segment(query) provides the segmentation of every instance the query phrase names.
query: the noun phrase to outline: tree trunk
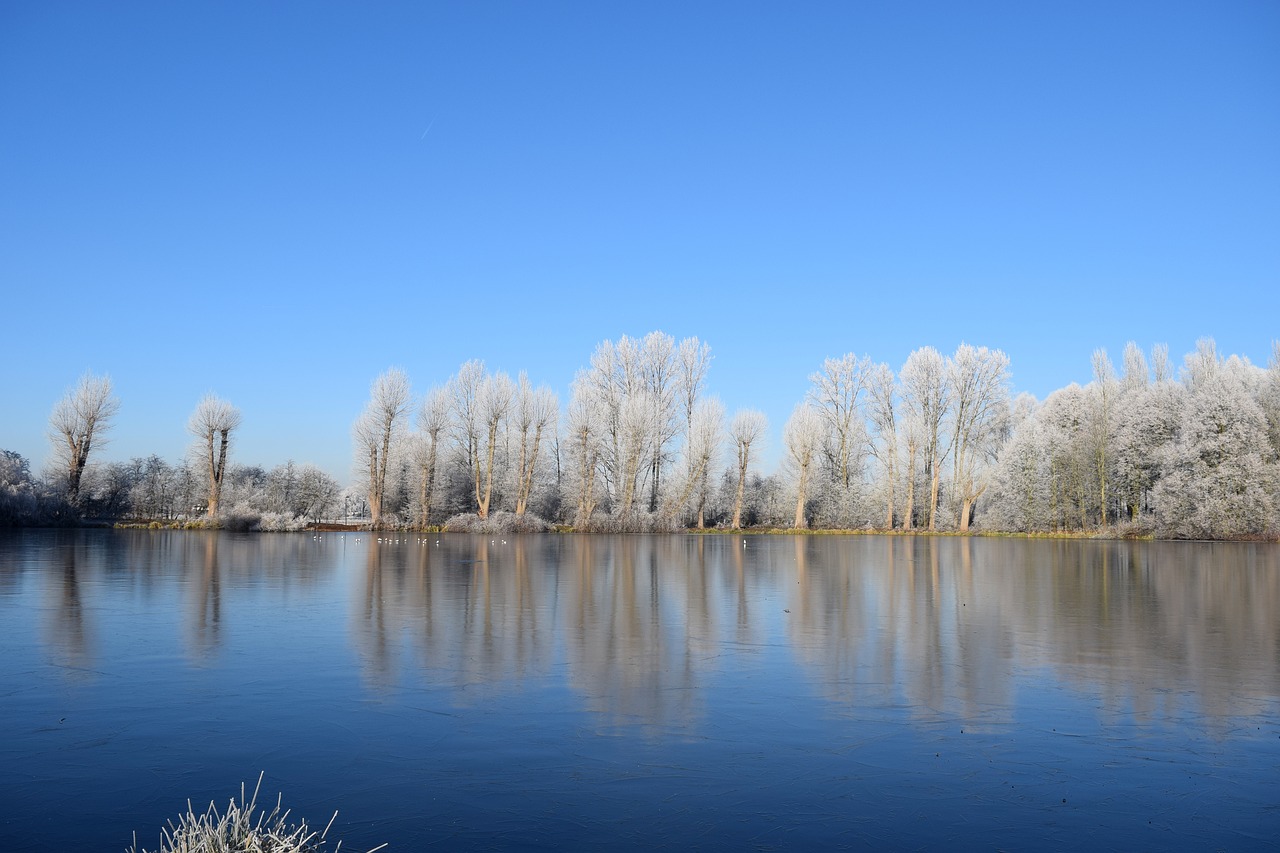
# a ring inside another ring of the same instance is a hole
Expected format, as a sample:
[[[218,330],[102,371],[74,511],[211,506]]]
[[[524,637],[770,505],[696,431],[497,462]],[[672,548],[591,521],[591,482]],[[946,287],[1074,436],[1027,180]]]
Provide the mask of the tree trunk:
[[[908,477],[906,503],[904,511],[903,530],[910,530],[914,528],[914,503],[915,481],[914,474],[917,449],[915,445],[909,442],[908,453]]]
[[[936,512],[938,504],[939,484],[939,462],[936,457],[932,460],[931,467],[931,478],[930,501],[928,529],[931,531],[936,531]]]
[[[793,526],[796,529],[807,529],[807,522],[805,516],[806,491],[808,472],[807,468],[802,471],[798,485],[798,491],[796,511]]]
[[[888,487],[885,528],[887,530],[892,530],[894,526],[895,481],[895,473],[894,466],[891,461],[886,467],[887,471]]]

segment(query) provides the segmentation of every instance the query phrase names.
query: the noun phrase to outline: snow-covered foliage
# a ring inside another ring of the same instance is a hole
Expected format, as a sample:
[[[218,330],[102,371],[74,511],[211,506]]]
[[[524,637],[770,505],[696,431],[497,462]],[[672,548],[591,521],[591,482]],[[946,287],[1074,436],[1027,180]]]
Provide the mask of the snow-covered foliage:
[[[981,522],[993,529],[1032,531],[1090,530],[1110,525],[1177,538],[1228,538],[1275,535],[1280,528],[1280,452],[1271,427],[1280,366],[1264,371],[1237,357],[1221,358],[1211,341],[1205,340],[1187,357],[1180,381],[1173,380],[1166,367],[1158,367],[1155,381],[1146,375],[1146,361],[1134,347],[1126,348],[1124,377],[1111,381],[1105,369],[1095,369],[1095,381],[1083,388],[1075,384],[1052,394],[1016,431],[1001,450],[991,498],[984,508]],[[1152,360],[1159,366],[1168,358],[1158,350]]]

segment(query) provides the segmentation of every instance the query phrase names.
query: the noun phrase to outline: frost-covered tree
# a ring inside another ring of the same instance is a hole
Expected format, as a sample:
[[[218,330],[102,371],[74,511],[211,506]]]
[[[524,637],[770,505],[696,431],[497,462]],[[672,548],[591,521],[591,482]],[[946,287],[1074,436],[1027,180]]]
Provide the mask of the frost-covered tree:
[[[1149,384],[1149,370],[1146,358],[1140,347],[1134,341],[1129,341],[1126,345],[1123,357],[1122,393],[1132,392]]]
[[[985,526],[996,529],[1027,532],[1051,530],[1054,524],[1050,497],[1051,475],[1051,452],[1039,417],[1033,416],[1020,420],[1010,439],[1002,448],[992,478],[991,496],[983,516]]]
[[[1050,394],[1039,413],[1049,465],[1050,510],[1055,530],[1084,529],[1088,527],[1097,492],[1094,486],[1094,462],[1087,431],[1089,412],[1088,394],[1080,385],[1073,383]]]
[[[565,452],[570,495],[577,509],[573,522],[579,528],[588,525],[600,498],[597,476],[600,470],[607,419],[605,409],[585,375],[580,372],[572,387],[572,394],[566,417]]]
[[[32,478],[28,461],[16,451],[0,450],[0,527],[33,523],[40,520],[39,501],[35,483]]]
[[[470,487],[474,510],[481,519],[488,518],[493,503],[495,484],[501,485],[507,459],[502,440],[515,401],[516,387],[508,375],[502,372],[487,374],[483,362],[475,360],[465,363],[450,381],[447,392],[450,401],[452,427],[456,443],[470,474]]]
[[[1141,385],[1127,381],[1117,403],[1112,458],[1117,502],[1123,519],[1130,523],[1146,523],[1151,490],[1159,477],[1164,451],[1174,439],[1178,431],[1185,402],[1185,391],[1182,385],[1166,380]]]
[[[295,502],[291,510],[293,515],[306,518],[316,522],[333,514],[338,505],[342,492],[340,484],[323,470],[312,464],[306,462],[298,469]]]
[[[435,499],[436,483],[442,437],[448,429],[450,414],[448,397],[443,389],[433,388],[425,397],[417,414],[418,432],[415,438],[413,455],[418,474],[418,526],[424,529],[430,524],[431,510]]]
[[[766,433],[768,425],[767,417],[763,413],[756,410],[747,409],[736,412],[730,426],[730,434],[734,444],[737,476],[731,523],[731,527],[738,529],[742,527],[742,512],[747,476],[752,459],[753,448],[757,448]]]
[[[653,424],[654,416],[661,408],[651,400],[652,396],[646,388],[623,399],[612,432],[614,452],[612,470],[615,497],[613,509],[614,515],[631,516],[636,512],[638,499],[644,489],[646,480],[641,477],[652,475],[652,470],[646,464],[652,451],[652,439],[657,431]]]
[[[1280,459],[1280,340],[1273,340],[1268,369],[1261,394],[1261,402],[1267,422],[1273,457]]]
[[[686,444],[684,456],[687,465],[698,459],[698,454],[688,452],[688,443],[694,440],[694,415],[702,395],[711,361],[710,347],[695,337],[681,340],[676,349],[674,361],[677,396],[683,413],[682,433]],[[706,499],[706,483],[701,487],[701,498]],[[692,471],[686,467],[685,478],[687,484]]]
[[[811,374],[808,401],[823,423],[824,431],[821,453],[827,476],[827,484],[833,488],[836,520],[846,524],[851,517],[855,488],[862,483],[863,465],[868,443],[862,401],[873,366],[869,357],[859,358],[849,353],[841,357],[825,359],[821,370]]]
[[[677,497],[671,503],[669,513],[673,516],[685,510],[692,502],[697,528],[705,528],[705,512],[714,463],[720,452],[724,428],[724,406],[716,397],[698,401],[691,418],[685,448],[686,461],[684,482]]]
[[[1277,472],[1270,446],[1265,415],[1253,395],[1242,364],[1225,368],[1213,349],[1203,343],[1188,360],[1189,389],[1177,437],[1167,449],[1160,480],[1153,489],[1152,502],[1161,535],[1192,538],[1216,538],[1266,534],[1274,529]]]
[[[892,369],[886,364],[877,364],[868,376],[868,418],[874,431],[874,437],[870,448],[880,463],[884,478],[883,489],[886,501],[885,530],[894,529],[895,500],[899,449],[898,444],[897,385]]]
[[[952,434],[953,483],[957,500],[958,526],[962,532],[968,530],[974,503],[982,496],[988,485],[986,474],[990,463],[994,462],[1000,446],[1006,437],[1009,398],[1008,383],[1008,357],[1001,351],[962,343],[949,363],[947,383],[951,390],[953,419]]]
[[[237,508],[243,511],[278,516],[277,523],[304,520],[317,522],[333,512],[341,494],[341,488],[335,480],[319,468],[309,463],[299,465],[291,459],[265,472],[261,488],[243,496]],[[239,473],[246,483],[256,478],[256,468],[242,468]]]
[[[1100,522],[1105,527],[1108,522],[1108,493],[1109,465],[1115,425],[1115,406],[1119,390],[1113,367],[1104,348],[1094,350],[1092,361],[1094,381],[1089,387],[1090,405],[1088,429],[1098,491],[1098,506],[1101,517]]]
[[[1155,344],[1152,351],[1152,380],[1158,384],[1174,380],[1173,371],[1167,344]]]
[[[591,413],[599,422],[598,432],[601,436],[599,474],[614,514],[632,515],[644,506],[651,512],[656,511],[669,478],[668,469],[680,448],[679,437],[687,442],[696,403],[702,391],[710,359],[710,348],[693,337],[677,344],[671,336],[655,331],[640,339],[624,336],[615,342],[607,340],[598,345],[590,360],[590,365],[575,381],[582,389],[576,393],[582,401],[591,400],[590,408],[578,407],[579,414]]]
[[[822,414],[807,402],[798,405],[784,427],[783,440],[795,478],[796,500],[793,527],[797,529],[807,529],[806,507],[809,496],[813,471],[818,455],[821,451],[826,428]]]
[[[665,465],[669,459],[669,446],[681,432],[680,409],[680,390],[677,385],[678,372],[675,358],[676,345],[673,337],[657,330],[646,335],[641,346],[641,365],[647,398],[652,410],[648,419],[652,433],[649,443],[650,454],[648,479],[649,489],[649,512],[657,512]]]
[[[242,419],[240,411],[230,403],[210,393],[200,401],[188,421],[188,431],[196,438],[196,453],[202,461],[208,488],[206,513],[210,518],[218,514],[227,462],[233,432],[240,426]]]
[[[1184,386],[1190,393],[1195,394],[1198,388],[1210,384],[1220,373],[1222,362],[1217,352],[1216,342],[1211,338],[1202,338],[1197,341],[1197,350],[1184,356],[1184,366],[1181,373],[1181,379]]]
[[[545,440],[555,431],[559,403],[554,393],[545,386],[534,389],[523,371],[518,378],[515,395],[514,412],[512,426],[516,435],[518,450],[518,460],[516,465],[515,514],[520,517],[526,513],[534,485],[539,463],[545,452]]]
[[[694,410],[702,394],[712,358],[709,345],[694,337],[679,341],[675,357],[676,383],[684,414],[686,435],[692,427]]]
[[[392,368],[380,375],[371,386],[370,399],[353,427],[357,458],[366,482],[366,492],[372,527],[376,529],[383,526],[388,474],[392,467],[391,456],[396,450],[411,403],[411,387],[407,374],[399,368]]]
[[[95,376],[87,373],[55,405],[50,417],[49,436],[55,460],[66,473],[66,493],[69,501],[74,504],[78,500],[82,476],[95,443],[101,445],[114,417],[119,409],[119,400],[114,395],[110,376]]]
[[[923,455],[926,476],[930,485],[930,500],[928,514],[928,529],[935,530],[942,466],[951,447],[942,430],[950,408],[951,398],[947,380],[947,360],[933,347],[924,347],[911,352],[899,373],[902,407],[907,423],[910,463],[908,473],[914,484],[915,470],[915,448]],[[914,525],[911,517],[914,489],[912,484],[908,504],[908,514],[903,526],[909,528]]]
[[[299,470],[296,463],[291,459],[267,471],[265,487],[265,500],[262,508],[267,511],[281,514],[296,515],[295,510],[299,487]]]
[[[645,392],[646,387],[642,364],[642,353],[640,341],[624,336],[617,343],[607,340],[598,345],[591,357],[589,368],[579,375],[575,395],[580,403],[579,414],[591,416],[598,425],[595,429],[600,438],[600,469],[606,492],[615,512],[630,511],[640,476],[640,467],[649,456],[646,448],[653,431],[648,425],[651,407],[646,404],[639,411],[633,401]],[[628,408],[627,424],[624,424],[623,407]]]

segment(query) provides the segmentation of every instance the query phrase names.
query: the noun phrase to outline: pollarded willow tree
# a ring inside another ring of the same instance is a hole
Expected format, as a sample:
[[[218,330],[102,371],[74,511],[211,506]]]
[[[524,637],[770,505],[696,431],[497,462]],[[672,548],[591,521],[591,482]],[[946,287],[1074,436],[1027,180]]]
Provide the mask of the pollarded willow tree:
[[[384,513],[387,480],[393,452],[397,450],[404,423],[411,405],[411,386],[407,374],[399,368],[392,368],[380,375],[371,386],[370,398],[364,410],[355,423],[353,429],[358,464],[366,481],[366,491],[372,527],[377,530],[385,524]]]
[[[82,477],[92,448],[103,443],[103,438],[119,408],[119,401],[113,394],[112,384],[109,376],[95,376],[86,373],[72,389],[56,403],[50,417],[49,436],[55,461],[67,472],[67,499],[74,504],[78,502]]]
[[[218,515],[221,500],[229,450],[233,432],[240,426],[242,419],[240,411],[230,403],[211,393],[201,399],[188,421],[188,430],[197,440],[196,451],[200,458],[206,475],[208,488],[206,513],[210,518]]]

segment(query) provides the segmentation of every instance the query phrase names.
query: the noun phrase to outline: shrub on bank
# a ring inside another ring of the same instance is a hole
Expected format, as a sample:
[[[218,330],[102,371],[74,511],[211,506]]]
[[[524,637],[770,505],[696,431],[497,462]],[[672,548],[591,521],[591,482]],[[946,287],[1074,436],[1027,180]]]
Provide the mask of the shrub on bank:
[[[519,516],[507,511],[497,511],[482,519],[474,513],[468,513],[456,515],[447,520],[443,526],[444,532],[473,533],[489,535],[524,533],[541,533],[550,531],[551,527],[543,518],[527,513]]]
[[[634,533],[675,533],[683,530],[674,517],[661,513],[632,512],[616,515],[595,514],[585,523],[576,527],[579,532],[623,534]]]

